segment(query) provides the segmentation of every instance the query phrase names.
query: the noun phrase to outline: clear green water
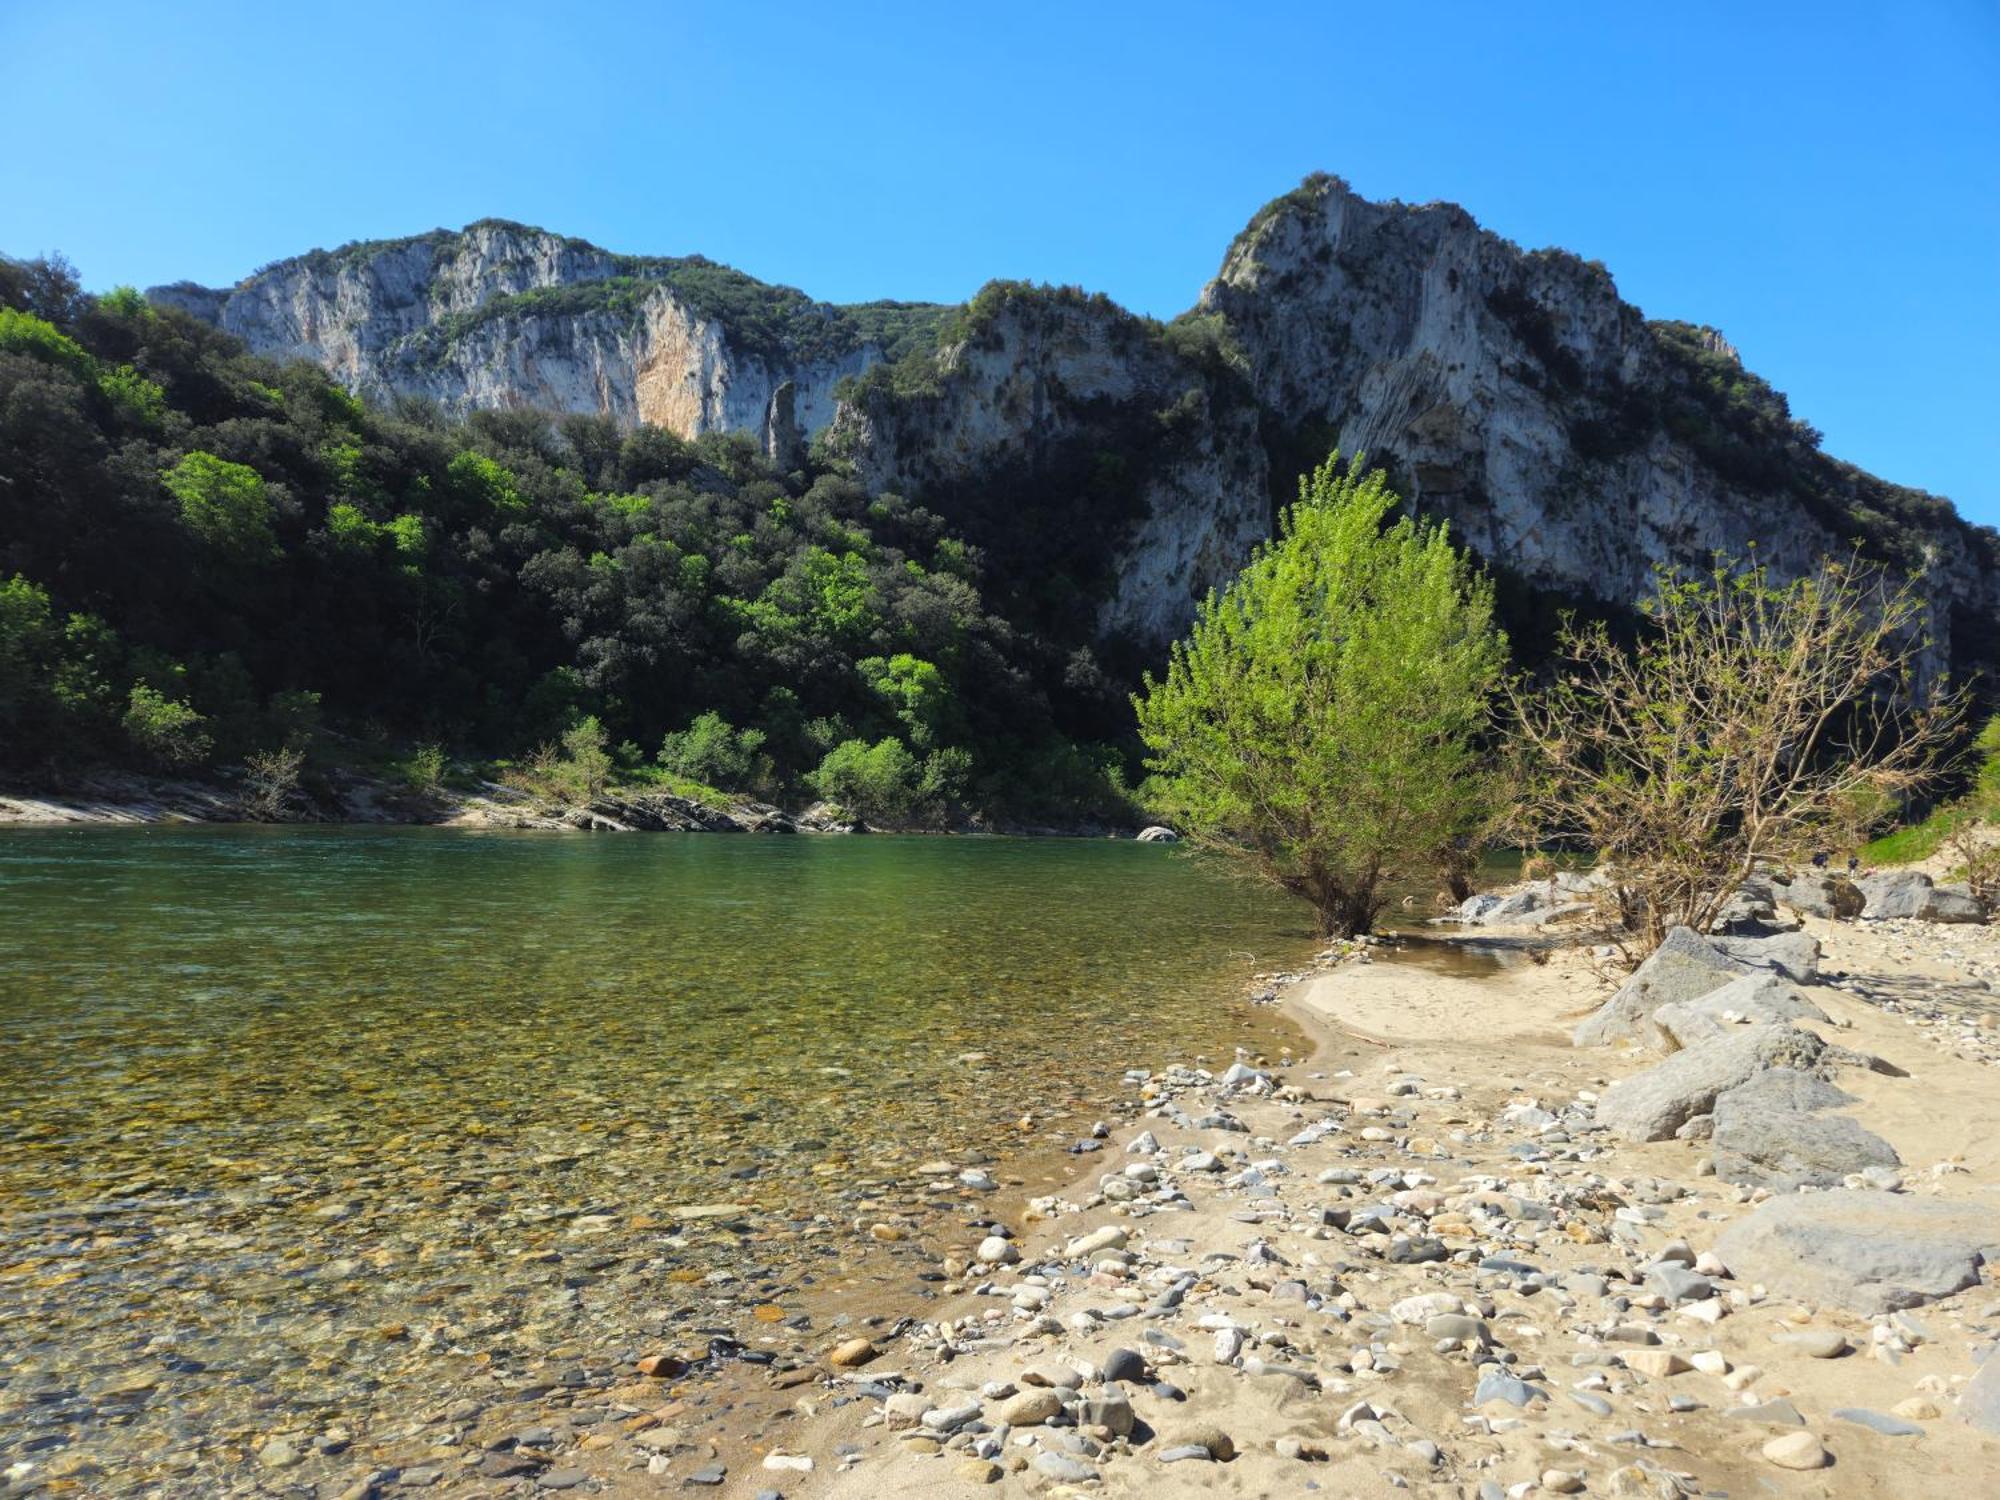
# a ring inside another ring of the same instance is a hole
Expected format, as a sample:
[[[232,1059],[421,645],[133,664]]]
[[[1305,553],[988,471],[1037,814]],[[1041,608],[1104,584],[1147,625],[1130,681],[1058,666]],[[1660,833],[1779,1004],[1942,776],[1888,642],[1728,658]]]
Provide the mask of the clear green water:
[[[1119,1096],[1122,1069],[1217,1055],[1257,1024],[1239,996],[1252,969],[1296,964],[1313,946],[1296,909],[1157,846],[1072,841],[517,834],[431,830],[131,828],[0,833],[0,1467],[25,1457],[102,1485],[175,1475],[225,1488],[252,1435],[336,1429],[388,1451],[415,1404],[527,1384],[558,1365],[604,1379],[663,1338],[749,1327],[753,1304],[792,1306],[883,1255],[914,1269],[927,1225],[980,1199],[913,1173],[932,1157],[965,1162],[1070,1139]],[[878,1246],[865,1231],[875,1221],[908,1228],[908,1243]],[[709,1218],[676,1210],[716,1202],[741,1207]]]

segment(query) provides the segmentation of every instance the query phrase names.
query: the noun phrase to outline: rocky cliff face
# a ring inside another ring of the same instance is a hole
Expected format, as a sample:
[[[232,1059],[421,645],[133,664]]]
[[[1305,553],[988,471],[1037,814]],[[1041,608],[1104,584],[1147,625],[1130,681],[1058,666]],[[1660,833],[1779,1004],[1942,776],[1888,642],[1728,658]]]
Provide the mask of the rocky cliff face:
[[[1389,466],[1402,491],[1523,586],[1621,606],[1643,596],[1658,565],[1704,566],[1714,553],[1757,554],[1787,574],[1854,546],[1928,572],[1938,644],[1930,662],[2000,666],[2000,539],[1960,521],[1946,503],[1836,462],[1713,330],[1646,321],[1600,267],[1559,251],[1522,252],[1450,205],[1372,204],[1322,176],[1266,207],[1238,237],[1193,311],[1165,328],[1083,293],[996,282],[960,312],[902,304],[832,307],[703,262],[616,256],[585,243],[499,222],[283,261],[226,292],[174,286],[150,293],[236,334],[258,351],[314,359],[362,394],[429,396],[451,409],[533,407],[665,426],[687,437],[718,430],[751,432],[789,467],[801,460],[803,437],[831,424],[832,444],[871,486],[923,501],[1075,578],[1099,603],[1100,625],[1154,643],[1182,629],[1205,590],[1225,581],[1269,528],[1273,501],[1332,446]]]
[[[451,410],[526,408],[607,415],[626,427],[649,422],[691,438],[710,431],[747,431],[793,454],[799,438],[832,421],[835,384],[880,359],[897,338],[935,318],[937,309],[883,303],[853,310],[825,305],[699,260],[617,256],[584,242],[501,221],[482,221],[463,230],[317,252],[268,267],[227,291],[182,284],[150,290],[153,301],[179,307],[239,337],[257,353],[318,362],[351,389],[370,398],[425,397]],[[787,384],[793,433],[774,428],[774,399]]]
[[[1482,557],[1532,589],[1626,606],[1648,593],[1656,566],[1705,567],[1715,553],[1759,556],[1788,576],[1853,546],[1927,573],[1937,641],[1927,663],[1999,666],[2000,538],[1962,522],[1945,502],[1837,463],[1713,330],[1648,322],[1599,266],[1560,251],[1523,252],[1449,205],[1372,204],[1323,176],[1268,206],[1237,239],[1195,308],[1169,328],[1105,346],[1116,310],[1098,309],[1095,335],[1073,322],[1064,357],[1005,325],[982,346],[947,345],[932,357],[934,394],[901,398],[895,387],[924,384],[909,373],[864,383],[836,423],[871,482],[924,494],[1075,426],[1105,402],[1186,400],[1203,413],[1201,439],[1180,453],[1149,447],[1145,519],[1129,529],[1106,624],[1150,632],[1177,630],[1206,586],[1225,579],[1265,527],[1263,476],[1288,497],[1300,471],[1332,448],[1386,465],[1420,512],[1445,519]]]
[[[1267,463],[1247,389],[1177,353],[1150,326],[1103,299],[1015,284],[997,284],[981,293],[939,352],[911,360],[902,390],[890,379],[859,382],[849,393],[835,426],[835,443],[871,488],[909,493],[947,513],[979,512],[989,541],[1000,528],[1037,527],[1066,534],[1050,565],[1072,567],[1076,554],[1098,552],[1111,559],[1109,591],[1100,611],[1101,627],[1153,642],[1170,637],[1188,621],[1194,599],[1232,574],[1270,527]],[[1012,514],[1006,497],[1021,497]]]

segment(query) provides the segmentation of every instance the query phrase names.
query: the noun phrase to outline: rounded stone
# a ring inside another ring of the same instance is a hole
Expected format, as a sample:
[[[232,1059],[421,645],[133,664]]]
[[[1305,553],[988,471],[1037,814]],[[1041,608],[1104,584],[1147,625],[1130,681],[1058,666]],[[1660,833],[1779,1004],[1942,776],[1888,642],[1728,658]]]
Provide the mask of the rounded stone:
[[[1019,1393],[1003,1403],[999,1410],[999,1419],[1010,1426],[1020,1427],[1035,1426],[1046,1422],[1062,1411],[1062,1400],[1055,1390],[1046,1388],[1032,1388]]]
[[[1811,1470],[1826,1466],[1830,1456],[1816,1437],[1808,1431],[1793,1431],[1771,1439],[1763,1445],[1762,1454],[1765,1459],[1776,1466],[1792,1470]]]
[[[879,1352],[868,1338],[854,1338],[843,1342],[835,1347],[828,1356],[830,1363],[838,1367],[853,1367],[861,1365],[875,1358]]]

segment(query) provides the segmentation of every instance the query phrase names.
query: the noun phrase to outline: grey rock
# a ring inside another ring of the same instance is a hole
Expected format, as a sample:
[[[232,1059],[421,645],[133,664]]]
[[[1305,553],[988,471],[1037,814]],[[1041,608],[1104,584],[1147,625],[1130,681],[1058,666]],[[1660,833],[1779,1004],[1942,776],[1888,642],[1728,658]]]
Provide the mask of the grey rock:
[[[1729,1032],[1735,1023],[1723,1020],[1725,1015],[1740,1016],[1757,1025],[1804,1019],[1824,1022],[1828,1019],[1823,1011],[1796,993],[1791,980],[1769,971],[1743,975],[1694,1000],[1661,1006],[1640,1029],[1641,1039],[1660,1052],[1672,1052]]]
[[[1198,1444],[1182,1444],[1162,1449],[1156,1454],[1157,1460],[1162,1463],[1173,1463],[1185,1461],[1212,1461],[1213,1456],[1207,1448]]]
[[[1763,1283],[1775,1295],[1837,1305],[1867,1316],[1924,1304],[1978,1284],[1981,1265],[2000,1256],[2000,1217],[1990,1207],[1920,1200],[1884,1191],[1838,1190],[1772,1198],[1726,1228],[1714,1245],[1715,1253],[1738,1281]]]
[[[1433,1339],[1454,1339],[1482,1344],[1490,1342],[1490,1333],[1487,1325],[1483,1319],[1462,1314],[1440,1314],[1430,1318],[1426,1324],[1426,1337]]]
[[[1101,1369],[1102,1379],[1107,1382],[1123,1382],[1142,1383],[1146,1380],[1147,1365],[1143,1356],[1129,1349],[1115,1348],[1105,1356]]]
[[[1086,1399],[1079,1408],[1078,1419],[1082,1425],[1107,1427],[1116,1437],[1130,1436],[1135,1424],[1135,1412],[1130,1400],[1122,1394],[1107,1394]]]
[[[1803,914],[1833,919],[1850,920],[1863,914],[1868,900],[1859,887],[1843,876],[1814,873],[1795,876],[1790,885],[1778,887],[1778,898],[1782,903]]]
[[[1723,952],[1718,946],[1686,927],[1674,927],[1659,946],[1597,1012],[1578,1025],[1572,1037],[1576,1046],[1608,1045],[1619,1040],[1647,1040],[1647,1024],[1659,1007],[1698,999],[1743,974],[1752,972],[1752,966]]]
[[[1163,825],[1151,825],[1141,830],[1137,836],[1137,841],[1167,843],[1178,842],[1180,837],[1176,831]]]
[[[1990,1353],[1960,1393],[1958,1415],[1964,1421],[1984,1432],[2000,1435],[2000,1354]]]
[[[1615,1082],[1598,1101],[1597,1120],[1628,1140],[1644,1142],[1669,1139],[1687,1120],[1712,1111],[1718,1097],[1770,1067],[1791,1067],[1816,1072],[1827,1049],[1816,1035],[1784,1024],[1749,1028],[1700,1043],[1675,1054],[1653,1068]]]
[[[1547,1395],[1544,1391],[1496,1367],[1488,1367],[1482,1371],[1476,1386],[1472,1404],[1477,1408],[1497,1400],[1518,1407],[1526,1407],[1535,1397]]]
[[[1802,933],[1788,932],[1767,935],[1720,937],[1709,940],[1725,955],[1756,970],[1775,973],[1796,983],[1807,984],[1816,981],[1821,950],[1818,940]]]
[[[1678,1265],[1667,1264],[1650,1267],[1646,1275],[1647,1285],[1675,1302],[1703,1300],[1713,1294],[1713,1287],[1708,1278]]]
[[[1935,886],[1927,917],[1928,920],[1939,923],[1964,924],[1980,924],[1988,921],[1988,912],[1985,906],[1965,884]]]
[[[1724,1414],[1728,1419],[1794,1427],[1805,1427],[1805,1419],[1788,1399],[1779,1398],[1757,1404],[1724,1409]]]
[[[1863,876],[1857,883],[1867,900],[1866,915],[1871,918],[1904,918],[1946,923],[1978,923],[1986,921],[1985,909],[1965,886],[1935,886],[1930,876],[1914,870],[1890,870]]]
[[[1812,1075],[1778,1067],[1757,1075],[1744,1085],[1721,1095],[1714,1105],[1713,1159],[1717,1176],[1725,1181],[1786,1191],[1804,1186],[1834,1187],[1848,1175],[1873,1167],[1899,1167],[1900,1159],[1890,1144],[1845,1115],[1823,1113],[1828,1106],[1852,1101],[1847,1095]]]
[[[1036,1454],[1032,1462],[1036,1471],[1057,1481],[1069,1483],[1085,1483],[1094,1481],[1099,1477],[1096,1469],[1088,1463],[1064,1453],[1044,1451]]]
[[[1598,1416],[1609,1416],[1612,1411],[1611,1402],[1600,1396],[1586,1392],[1570,1392],[1570,1398],[1574,1403]]]
[[[1833,1418],[1869,1428],[1886,1436],[1921,1436],[1925,1430],[1920,1426],[1888,1414],[1864,1408],[1845,1407],[1835,1409],[1830,1413]]]

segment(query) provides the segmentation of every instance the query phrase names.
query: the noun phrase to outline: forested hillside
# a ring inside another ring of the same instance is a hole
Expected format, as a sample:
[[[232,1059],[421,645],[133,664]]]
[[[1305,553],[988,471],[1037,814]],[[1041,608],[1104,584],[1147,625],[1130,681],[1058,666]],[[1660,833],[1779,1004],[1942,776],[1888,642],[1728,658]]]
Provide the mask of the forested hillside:
[[[126,290],[86,297],[66,265],[0,261],[0,769],[40,779],[96,764],[181,770],[221,765],[288,743],[327,756],[387,759],[432,742],[464,756],[517,757],[595,720],[629,771],[652,765],[735,790],[802,798],[822,786],[866,784],[919,817],[1073,818],[1118,812],[1129,709],[1092,654],[1090,601],[1060,571],[990,579],[983,555],[933,514],[829,471],[774,472],[747,438],[711,433],[689,442],[655,426],[623,431],[605,416],[480,412],[460,423],[421,403],[373,410],[308,363],[272,364],[206,324]]]

